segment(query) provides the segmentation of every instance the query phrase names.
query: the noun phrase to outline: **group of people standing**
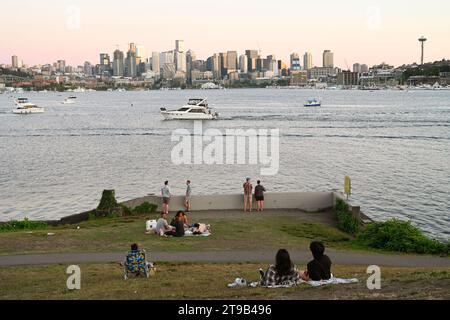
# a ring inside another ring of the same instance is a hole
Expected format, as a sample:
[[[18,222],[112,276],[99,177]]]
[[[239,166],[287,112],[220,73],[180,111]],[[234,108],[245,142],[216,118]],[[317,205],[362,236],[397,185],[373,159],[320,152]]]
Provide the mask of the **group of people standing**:
[[[252,212],[253,206],[253,186],[250,178],[247,178],[245,183],[243,184],[244,194],[244,212]],[[169,214],[169,208],[170,200],[172,196],[169,185],[169,181],[165,181],[163,186],[161,187],[162,205],[162,213]],[[266,190],[264,186],[262,185],[259,179],[254,189],[254,196],[256,201],[257,207],[257,211],[260,212],[264,211],[264,193]],[[191,210],[192,189],[190,180],[186,180],[186,190],[184,202],[185,210],[188,214]]]

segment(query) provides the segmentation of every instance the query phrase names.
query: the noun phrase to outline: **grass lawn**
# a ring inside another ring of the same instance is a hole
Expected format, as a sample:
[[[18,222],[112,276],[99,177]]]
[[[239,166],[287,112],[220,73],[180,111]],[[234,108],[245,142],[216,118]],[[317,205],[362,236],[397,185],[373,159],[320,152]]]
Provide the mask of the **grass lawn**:
[[[382,290],[369,291],[366,286],[367,275],[363,266],[333,266],[333,273],[340,277],[356,277],[361,281],[355,284],[327,286],[316,288],[303,285],[287,289],[241,288],[230,289],[226,287],[227,283],[233,282],[236,277],[243,277],[250,281],[258,281],[258,268],[268,266],[257,264],[216,264],[168,263],[158,264],[156,276],[147,279],[142,277],[123,280],[121,267],[117,264],[81,264],[81,290],[69,291],[66,287],[66,265],[7,267],[0,267],[0,300],[11,299],[175,299],[450,299],[450,270],[438,269],[382,268]]]
[[[74,252],[111,252],[128,250],[130,243],[137,242],[143,248],[154,251],[198,251],[276,249],[281,247],[301,249],[305,249],[311,240],[319,240],[324,242],[327,247],[338,249],[364,249],[354,242],[348,234],[340,231],[334,226],[327,223],[311,221],[302,216],[291,214],[271,216],[242,215],[233,218],[216,216],[199,218],[200,222],[204,222],[212,225],[213,235],[209,237],[161,238],[154,235],[145,235],[145,222],[150,216],[119,218],[109,218],[79,223],[80,229],[75,225],[52,227],[44,230],[24,231],[0,233],[0,255],[16,254]],[[48,232],[55,233],[55,236],[47,236]],[[150,218],[157,218],[156,214]]]

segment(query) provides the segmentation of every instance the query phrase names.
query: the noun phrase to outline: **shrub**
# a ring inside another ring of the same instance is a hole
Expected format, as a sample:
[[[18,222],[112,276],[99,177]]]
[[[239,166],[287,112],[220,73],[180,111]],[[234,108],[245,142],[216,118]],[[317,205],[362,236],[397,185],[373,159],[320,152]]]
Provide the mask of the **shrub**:
[[[40,229],[44,228],[48,226],[47,223],[38,221],[31,221],[27,218],[26,218],[22,221],[13,220],[2,224],[0,224],[0,232],[20,231],[21,230],[33,230]]]
[[[448,254],[449,252],[450,245],[434,240],[427,238],[419,229],[415,227],[409,222],[401,221],[397,219],[393,219],[385,222],[375,222],[368,224],[366,228],[358,236],[358,241],[370,247],[375,248],[410,253],[439,254]]]
[[[353,216],[349,209],[348,204],[344,201],[340,199],[337,199],[334,209],[338,222],[338,227],[342,230],[348,233],[355,235],[359,231],[361,224],[359,220]]]
[[[139,214],[137,215],[144,214],[153,213],[157,211],[158,206],[154,204],[147,202],[145,202],[138,206],[137,206],[132,210],[134,214]]]

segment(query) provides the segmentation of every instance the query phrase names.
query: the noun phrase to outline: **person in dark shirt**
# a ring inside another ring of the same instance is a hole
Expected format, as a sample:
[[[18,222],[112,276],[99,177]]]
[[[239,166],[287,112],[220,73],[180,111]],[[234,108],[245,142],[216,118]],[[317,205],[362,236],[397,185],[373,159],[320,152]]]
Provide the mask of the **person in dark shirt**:
[[[171,222],[171,227],[172,225],[175,229],[176,230],[167,231],[164,235],[178,237],[183,237],[185,234],[185,225],[184,212],[180,211],[179,211],[175,217]]]
[[[329,280],[331,277],[331,266],[332,264],[330,258],[324,254],[325,250],[324,245],[320,242],[315,241],[310,244],[310,249],[315,260],[310,261],[307,265],[307,270],[301,276],[303,280],[307,281],[311,281]]]
[[[261,181],[259,180],[257,181],[257,185],[255,188],[255,199],[257,203],[257,210],[258,212],[262,212],[264,209],[264,192],[267,190],[261,185]]]

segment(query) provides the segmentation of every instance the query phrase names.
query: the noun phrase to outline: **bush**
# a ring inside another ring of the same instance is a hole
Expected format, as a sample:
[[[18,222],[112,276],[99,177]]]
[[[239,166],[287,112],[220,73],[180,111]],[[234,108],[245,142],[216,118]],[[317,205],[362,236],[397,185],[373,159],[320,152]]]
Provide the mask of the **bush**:
[[[0,232],[20,231],[21,230],[33,230],[40,229],[44,228],[48,226],[47,223],[38,221],[31,221],[27,218],[26,218],[22,221],[13,220],[2,224],[0,224]]]
[[[359,220],[353,216],[351,212],[347,203],[341,199],[337,199],[336,204],[334,208],[338,222],[338,227],[342,230],[353,235],[354,235],[360,230],[361,224]]]
[[[147,202],[145,202],[138,206],[137,206],[132,210],[133,214],[138,214],[136,215],[144,214],[153,213],[157,211],[158,206],[154,204]]]
[[[401,221],[397,219],[393,219],[385,222],[375,222],[368,224],[366,228],[358,236],[358,241],[370,247],[380,249],[410,253],[437,254],[448,254],[449,252],[450,245],[442,243],[438,241],[427,238],[419,229],[415,227],[409,222]]]

